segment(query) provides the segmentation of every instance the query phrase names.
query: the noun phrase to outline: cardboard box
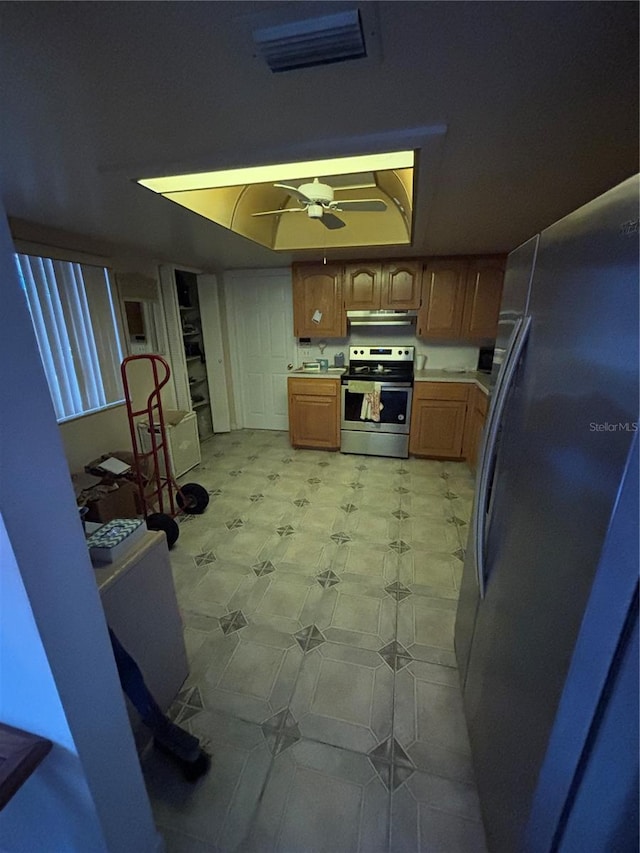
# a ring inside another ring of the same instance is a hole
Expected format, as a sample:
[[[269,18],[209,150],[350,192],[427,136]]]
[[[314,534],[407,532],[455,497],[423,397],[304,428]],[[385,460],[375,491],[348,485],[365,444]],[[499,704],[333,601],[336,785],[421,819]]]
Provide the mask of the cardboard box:
[[[191,414],[189,411],[183,410],[172,410],[168,409],[163,411],[164,417],[165,425],[176,426],[187,417]]]
[[[122,481],[113,491],[105,492],[100,498],[87,502],[89,510],[86,516],[86,521],[100,522],[104,523],[117,518],[134,518],[138,516],[137,502],[136,500],[138,489],[132,482]]]
[[[201,462],[200,446],[196,413],[176,410],[168,410],[165,414],[165,426],[170,467],[172,478],[178,478]],[[139,442],[142,450],[145,454],[150,454],[152,449],[151,432],[147,421],[140,421],[138,425]],[[159,471],[161,478],[166,476],[163,452],[159,450]],[[149,455],[146,460],[149,476],[154,476],[153,458]],[[154,428],[156,435],[156,441],[160,442],[160,429],[157,424]]]

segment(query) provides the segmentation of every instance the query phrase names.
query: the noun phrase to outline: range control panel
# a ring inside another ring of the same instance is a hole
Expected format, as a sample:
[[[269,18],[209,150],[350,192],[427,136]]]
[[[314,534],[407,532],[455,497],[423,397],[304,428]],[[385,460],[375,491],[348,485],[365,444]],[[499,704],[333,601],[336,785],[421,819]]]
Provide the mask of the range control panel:
[[[415,355],[415,346],[398,346],[373,347],[375,346],[353,346],[349,348],[349,359],[350,363],[361,361],[377,361],[379,362],[390,361],[399,362],[397,361],[413,362]]]

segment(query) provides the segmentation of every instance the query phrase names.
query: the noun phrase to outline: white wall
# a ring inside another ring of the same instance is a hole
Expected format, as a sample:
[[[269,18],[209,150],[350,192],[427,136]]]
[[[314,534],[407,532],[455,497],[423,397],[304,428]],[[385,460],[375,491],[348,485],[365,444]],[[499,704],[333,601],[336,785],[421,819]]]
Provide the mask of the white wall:
[[[64,452],[30,319],[13,261],[13,247],[3,214],[0,209],[0,279],[3,283],[3,325],[0,337],[0,379],[4,401],[0,411],[0,513],[5,524],[1,533],[3,594],[0,598],[0,648],[3,677],[0,715],[8,724],[32,729],[51,737],[57,744],[14,800],[0,814],[1,848],[13,851],[53,850],[69,852],[149,853],[160,849],[128,721],[95,580],[78,515]],[[42,839],[57,839],[53,846]],[[13,656],[19,667],[7,662]],[[5,838],[13,839],[8,849]]]
[[[120,450],[131,450],[131,441],[125,404],[122,404],[106,410],[78,418],[59,425],[60,435],[70,472],[82,471],[87,463],[105,453]]]
[[[0,598],[2,610],[2,629],[0,633],[0,719],[4,722],[50,739],[55,743],[50,754],[10,801],[0,815],[0,832],[2,849],[18,853],[22,851],[77,849],[107,850],[104,846],[96,847],[102,835],[98,819],[41,640],[3,521],[0,515]],[[28,814],[38,817],[26,828]]]
[[[478,346],[447,342],[437,343],[427,343],[415,336],[415,325],[406,327],[354,327],[347,338],[325,340],[326,346],[323,357],[319,345],[324,341],[315,338],[311,339],[311,358],[326,357],[332,365],[335,354],[343,352],[347,363],[349,359],[349,346],[364,345],[386,345],[414,346],[417,354],[423,354],[427,356],[426,369],[441,369],[446,368],[455,369],[476,370],[478,355]],[[302,362],[302,356],[297,360]]]

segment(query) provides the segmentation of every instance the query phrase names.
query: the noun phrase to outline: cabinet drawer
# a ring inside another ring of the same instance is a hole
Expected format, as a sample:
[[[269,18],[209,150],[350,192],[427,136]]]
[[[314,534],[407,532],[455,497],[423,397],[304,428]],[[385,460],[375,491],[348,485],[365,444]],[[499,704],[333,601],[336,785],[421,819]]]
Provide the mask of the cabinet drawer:
[[[414,399],[449,400],[467,402],[472,386],[466,383],[428,382],[416,382],[414,385]]]
[[[295,378],[288,377],[288,389],[290,394],[299,395],[326,396],[338,396],[339,379]]]

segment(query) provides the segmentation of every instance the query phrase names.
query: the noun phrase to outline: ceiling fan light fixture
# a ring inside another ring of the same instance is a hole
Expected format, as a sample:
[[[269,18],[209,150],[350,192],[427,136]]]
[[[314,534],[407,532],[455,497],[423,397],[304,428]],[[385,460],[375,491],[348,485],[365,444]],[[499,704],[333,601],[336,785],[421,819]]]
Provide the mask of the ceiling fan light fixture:
[[[329,203],[333,201],[334,197],[334,192],[332,187],[319,181],[317,178],[312,183],[304,183],[297,187],[298,192],[316,202],[323,203]]]
[[[324,210],[322,205],[314,203],[307,206],[308,216],[313,219],[320,219],[324,214]]]

